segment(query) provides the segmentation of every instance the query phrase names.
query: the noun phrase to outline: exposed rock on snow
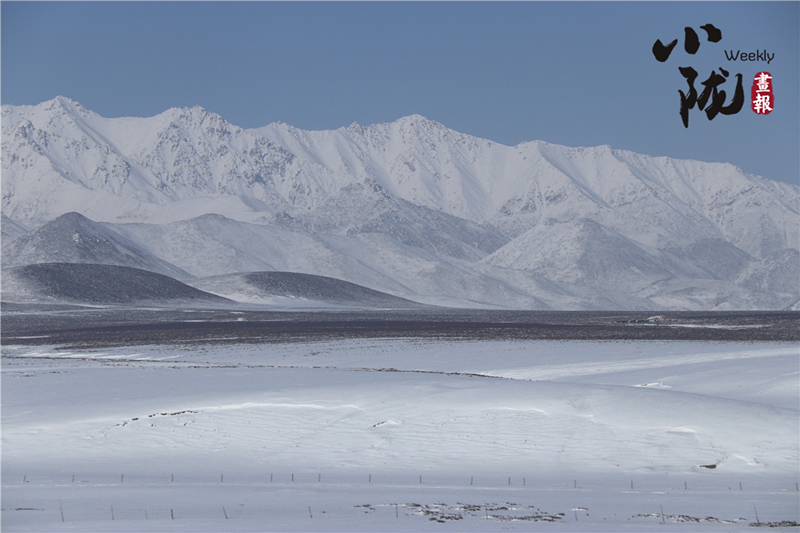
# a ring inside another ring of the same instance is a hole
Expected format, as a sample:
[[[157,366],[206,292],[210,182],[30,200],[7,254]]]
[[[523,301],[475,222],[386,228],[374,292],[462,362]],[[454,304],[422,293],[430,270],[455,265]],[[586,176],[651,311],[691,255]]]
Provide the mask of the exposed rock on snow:
[[[712,239],[702,239],[690,245],[679,248],[669,248],[665,250],[674,256],[680,258],[706,270],[713,278],[723,280],[735,280],[741,272],[754,262],[754,258],[742,250],[719,238]]]
[[[757,291],[785,294],[789,295],[796,294],[798,283],[800,283],[800,251],[793,249],[786,249],[774,253],[759,262],[751,264],[747,270],[742,273],[738,281],[744,287]]]
[[[626,286],[671,278],[677,275],[702,277],[702,272],[688,264],[684,264],[655,249],[636,242],[590,219],[584,218],[572,222],[558,223],[551,220],[530,230],[488,257],[484,261],[492,265],[534,271],[554,280],[572,283],[588,282],[597,285]]]

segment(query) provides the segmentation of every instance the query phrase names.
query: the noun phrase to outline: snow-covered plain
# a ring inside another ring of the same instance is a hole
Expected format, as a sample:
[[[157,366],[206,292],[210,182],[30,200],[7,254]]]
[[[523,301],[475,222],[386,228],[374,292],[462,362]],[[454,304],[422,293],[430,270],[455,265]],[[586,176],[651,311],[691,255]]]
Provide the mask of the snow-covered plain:
[[[78,351],[55,347],[2,346],[2,527],[4,531],[76,531],[505,530],[604,531],[653,529],[731,531],[759,523],[800,522],[800,416],[800,358],[797,343],[506,341],[448,341],[408,339],[351,339],[286,344],[159,346]]]

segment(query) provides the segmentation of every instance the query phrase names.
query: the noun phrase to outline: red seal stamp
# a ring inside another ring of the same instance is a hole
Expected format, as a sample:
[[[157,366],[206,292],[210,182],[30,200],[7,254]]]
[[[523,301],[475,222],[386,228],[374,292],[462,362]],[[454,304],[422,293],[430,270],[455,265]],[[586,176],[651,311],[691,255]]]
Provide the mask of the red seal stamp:
[[[773,109],[774,105],[774,101],[772,77],[769,72],[760,72],[755,75],[751,89],[751,108],[757,114],[768,115]]]

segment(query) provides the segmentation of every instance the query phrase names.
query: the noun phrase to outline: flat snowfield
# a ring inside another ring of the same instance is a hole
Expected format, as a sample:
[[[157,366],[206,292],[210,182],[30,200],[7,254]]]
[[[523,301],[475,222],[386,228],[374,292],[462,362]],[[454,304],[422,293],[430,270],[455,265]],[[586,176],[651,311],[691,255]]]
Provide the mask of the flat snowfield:
[[[733,531],[761,525],[794,532],[800,519],[800,411],[800,355],[797,342],[454,340],[407,338],[349,338],[286,343],[192,343],[82,349],[73,347],[9,344],[2,347],[2,531],[607,531],[630,530]]]

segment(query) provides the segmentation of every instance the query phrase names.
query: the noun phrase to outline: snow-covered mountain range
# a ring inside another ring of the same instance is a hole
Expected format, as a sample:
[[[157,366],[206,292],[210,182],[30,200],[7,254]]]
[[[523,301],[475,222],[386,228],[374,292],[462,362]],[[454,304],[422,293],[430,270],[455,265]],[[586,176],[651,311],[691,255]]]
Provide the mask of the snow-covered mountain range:
[[[535,141],[510,147],[462,134],[418,115],[372,126],[353,125],[333,131],[303,131],[281,122],[246,131],[201,108],[171,109],[153,118],[103,118],[68,99],[59,97],[35,106],[2,106],[2,162],[3,266],[56,261],[95,262],[142,268],[184,279],[242,272],[285,271],[333,277],[420,302],[462,306],[573,309],[619,308],[682,309],[786,308],[800,301],[800,187],[746,174],[733,165],[653,157],[603,147],[571,148]],[[88,234],[107,243],[88,250]],[[58,220],[62,229],[55,231],[51,221],[72,212],[83,214]]]

